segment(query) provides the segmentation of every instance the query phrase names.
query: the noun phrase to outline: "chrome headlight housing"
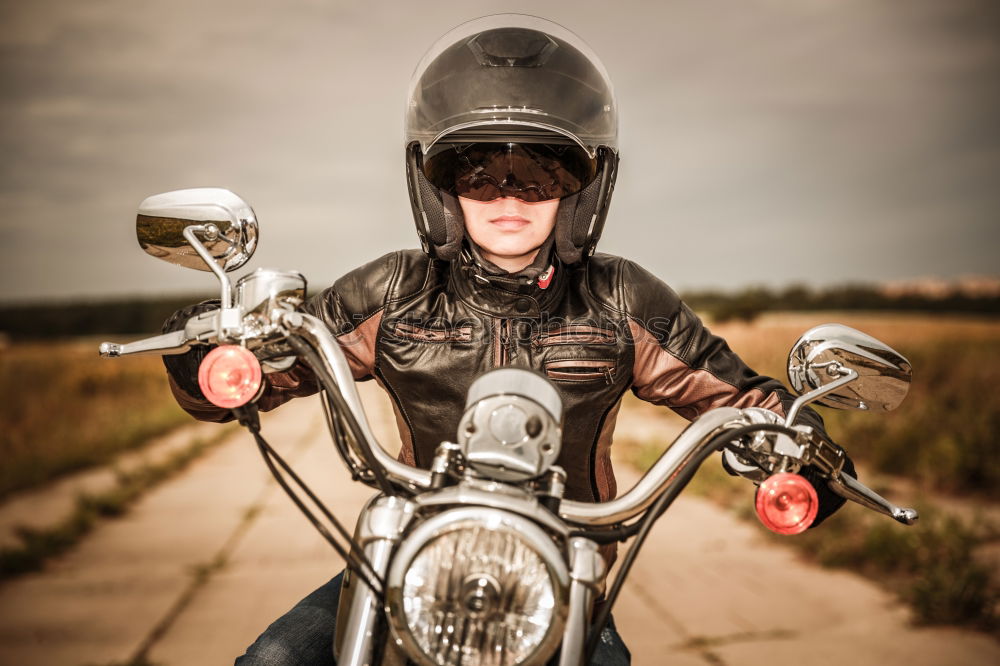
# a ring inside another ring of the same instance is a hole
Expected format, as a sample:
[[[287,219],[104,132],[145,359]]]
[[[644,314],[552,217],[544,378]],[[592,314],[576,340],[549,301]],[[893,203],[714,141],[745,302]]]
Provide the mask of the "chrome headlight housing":
[[[564,556],[541,527],[518,515],[486,507],[464,507],[443,512],[422,523],[405,538],[393,559],[387,582],[387,608],[394,636],[412,658],[424,666],[514,666],[528,662],[543,663],[553,653],[562,636],[568,601],[569,576]]]
[[[511,481],[520,481],[540,476],[556,462],[560,452],[562,436],[561,428],[562,400],[556,388],[546,379],[537,373],[518,368],[505,367],[492,370],[478,377],[469,388],[465,411],[459,425],[457,442],[468,465],[487,478]]]

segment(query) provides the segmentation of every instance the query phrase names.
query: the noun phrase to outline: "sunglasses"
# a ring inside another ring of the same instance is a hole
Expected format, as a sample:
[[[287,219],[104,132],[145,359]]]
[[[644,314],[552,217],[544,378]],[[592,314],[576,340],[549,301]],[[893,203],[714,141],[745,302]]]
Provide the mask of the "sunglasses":
[[[578,193],[595,179],[599,161],[577,145],[501,143],[474,143],[461,145],[442,145],[432,149],[423,159],[423,172],[432,184],[451,195],[486,202],[503,197],[515,197],[529,203],[558,199]]]

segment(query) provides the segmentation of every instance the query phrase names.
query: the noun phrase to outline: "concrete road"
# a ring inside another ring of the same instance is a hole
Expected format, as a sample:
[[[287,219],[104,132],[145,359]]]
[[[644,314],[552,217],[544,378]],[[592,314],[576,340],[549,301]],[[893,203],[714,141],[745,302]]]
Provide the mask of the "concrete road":
[[[0,664],[13,666],[102,665],[125,662],[141,653],[160,666],[228,664],[270,622],[343,566],[270,479],[249,437],[241,432],[211,452],[181,476],[150,493],[124,518],[105,524],[67,556],[51,564],[45,571],[0,586]],[[1000,645],[984,635],[950,629],[914,629],[907,625],[906,613],[889,595],[858,576],[819,569],[800,562],[792,551],[764,542],[757,526],[746,524],[700,499],[681,498],[652,534],[616,609],[618,625],[638,664],[906,664],[999,664]],[[312,399],[293,402],[263,419],[266,437],[296,463],[301,473],[350,525],[369,492],[348,478],[326,437],[318,403]],[[388,406],[370,382],[362,387],[376,431],[385,442],[396,439]],[[622,472],[620,487],[629,487],[635,475]]]

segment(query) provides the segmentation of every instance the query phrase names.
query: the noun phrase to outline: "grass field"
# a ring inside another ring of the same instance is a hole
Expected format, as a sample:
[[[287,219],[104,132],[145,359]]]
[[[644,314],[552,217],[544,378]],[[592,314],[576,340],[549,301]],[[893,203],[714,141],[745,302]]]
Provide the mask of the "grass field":
[[[921,489],[1000,499],[1000,402],[1000,320],[912,315],[858,315],[831,313],[771,315],[752,325],[726,324],[716,329],[753,368],[787,382],[785,366],[787,352],[804,330],[816,324],[834,321],[853,326],[885,342],[909,359],[914,369],[910,391],[902,406],[893,412],[876,414],[818,408],[832,437],[858,461],[877,470],[906,477],[918,483]]]
[[[1000,320],[912,315],[861,315],[825,312],[766,315],[753,324],[729,323],[713,327],[754,369],[787,382],[784,369],[787,352],[802,332],[819,323],[838,322],[853,326],[887,343],[912,361],[915,377],[903,406],[888,415],[818,408],[830,434],[859,463],[862,479],[900,504],[919,508],[923,519],[914,527],[906,527],[854,505],[840,512],[820,528],[797,537],[772,537],[798,548],[824,565],[845,567],[868,576],[890,587],[912,606],[918,622],[964,624],[996,632],[996,614],[1000,593],[995,552],[1000,538],[1000,526],[992,522],[1000,510],[1000,392]],[[753,520],[752,493],[744,480],[730,477],[711,461],[697,475],[689,491],[705,495]],[[665,442],[624,442],[619,442],[639,467],[648,467],[659,454]],[[628,419],[630,411],[671,422],[680,418],[631,398],[619,418]]]
[[[147,439],[189,419],[170,396],[160,358],[151,356],[122,359],[101,359],[97,353],[98,340],[43,343],[16,343],[0,348],[0,430],[0,498],[74,470],[107,461],[119,452],[143,444]]]

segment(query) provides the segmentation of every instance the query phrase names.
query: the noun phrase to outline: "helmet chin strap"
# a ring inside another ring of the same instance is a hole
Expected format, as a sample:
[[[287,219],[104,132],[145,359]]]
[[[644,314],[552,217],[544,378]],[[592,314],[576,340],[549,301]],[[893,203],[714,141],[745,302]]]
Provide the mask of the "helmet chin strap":
[[[542,289],[547,287],[553,272],[554,231],[539,248],[538,254],[532,263],[520,271],[511,274],[496,266],[483,257],[482,249],[467,235],[462,246],[459,259],[463,271],[478,282],[509,289],[532,286],[537,282]],[[544,280],[545,286],[540,285]]]

